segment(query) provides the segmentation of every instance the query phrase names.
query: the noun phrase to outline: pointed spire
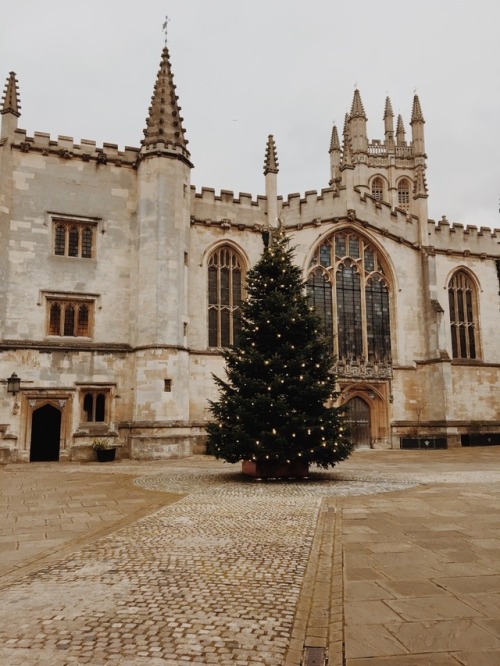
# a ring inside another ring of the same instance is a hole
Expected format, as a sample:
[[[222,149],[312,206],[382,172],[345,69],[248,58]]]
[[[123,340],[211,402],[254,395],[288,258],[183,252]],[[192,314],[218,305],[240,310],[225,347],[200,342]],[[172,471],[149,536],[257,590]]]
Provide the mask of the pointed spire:
[[[330,156],[330,175],[329,186],[338,192],[338,187],[341,181],[340,171],[341,163],[341,153],[339,137],[336,125],[334,123],[332,130],[329,152]]]
[[[398,115],[397,123],[397,127],[396,131],[397,141],[398,145],[403,145],[405,142],[405,131],[403,121],[401,114]]]
[[[367,121],[367,119],[361,98],[359,90],[356,88],[354,92],[353,100],[350,114],[351,118],[362,118]]]
[[[20,109],[20,104],[18,88],[18,83],[14,72],[10,72],[7,82],[4,89],[3,103],[0,112],[2,114],[11,113],[17,117],[21,116]]]
[[[417,95],[414,95],[412,112],[410,124],[418,121],[425,122],[423,116],[419,99]]]
[[[340,151],[340,145],[338,133],[336,125],[334,123],[332,130],[330,146],[329,151],[330,153],[334,151]]]
[[[269,135],[267,141],[264,166],[264,175],[267,175],[269,173],[273,173],[277,174],[279,170],[278,169],[279,164],[277,158],[277,152],[275,143],[273,135]]]
[[[384,114],[383,118],[384,120],[390,117],[393,117],[394,115],[390,98],[387,95],[385,102],[385,107]]]
[[[177,148],[188,158],[189,154],[182,124],[183,119],[180,115],[180,107],[178,103],[178,97],[175,92],[176,88],[173,79],[168,48],[164,46],[150,107],[142,142],[142,147],[154,146],[158,143],[170,144]]]
[[[343,167],[352,168],[353,166],[351,146],[351,140],[350,131],[349,127],[350,117],[346,112],[345,117],[343,133],[343,148],[342,165]]]

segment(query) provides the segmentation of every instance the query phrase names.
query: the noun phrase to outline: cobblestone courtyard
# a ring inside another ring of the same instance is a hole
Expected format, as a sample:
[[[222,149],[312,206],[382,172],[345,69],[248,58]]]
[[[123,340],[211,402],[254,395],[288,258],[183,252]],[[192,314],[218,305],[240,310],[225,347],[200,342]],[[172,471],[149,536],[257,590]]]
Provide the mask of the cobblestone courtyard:
[[[297,666],[312,657],[329,659],[328,666],[413,666],[428,665],[497,666],[500,662],[500,530],[497,507],[500,497],[500,449],[490,448],[449,451],[360,451],[330,472],[315,471],[308,481],[281,483],[242,481],[237,467],[202,457],[159,463],[63,464],[8,465],[0,469],[3,523],[0,529],[0,663],[10,666],[25,665],[108,664],[162,666],[184,664],[257,664]]]

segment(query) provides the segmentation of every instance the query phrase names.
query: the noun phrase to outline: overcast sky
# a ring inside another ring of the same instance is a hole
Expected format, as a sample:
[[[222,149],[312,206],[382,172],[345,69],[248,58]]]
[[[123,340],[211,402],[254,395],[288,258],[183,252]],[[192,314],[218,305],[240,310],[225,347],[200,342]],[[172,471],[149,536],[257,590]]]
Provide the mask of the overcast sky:
[[[355,85],[360,90],[368,120],[369,139],[383,139],[383,113],[385,96],[390,95],[395,114],[402,113],[409,141],[411,137],[410,114],[415,89],[420,98],[425,119],[426,148],[428,156],[429,217],[437,220],[445,213],[450,221],[500,228],[500,3],[496,0],[376,0],[113,0],[18,0],[2,3],[0,30],[0,76],[5,81],[11,69],[18,74],[22,111],[19,125],[31,135],[36,131],[89,139],[133,146],[139,146],[163,46],[162,26],[166,13],[170,18],[167,41],[193,163],[192,184],[257,194],[264,194],[263,163],[267,134],[274,133],[280,166],[279,194],[326,188],[329,178],[329,143],[333,121],[342,130],[344,115],[350,108]]]

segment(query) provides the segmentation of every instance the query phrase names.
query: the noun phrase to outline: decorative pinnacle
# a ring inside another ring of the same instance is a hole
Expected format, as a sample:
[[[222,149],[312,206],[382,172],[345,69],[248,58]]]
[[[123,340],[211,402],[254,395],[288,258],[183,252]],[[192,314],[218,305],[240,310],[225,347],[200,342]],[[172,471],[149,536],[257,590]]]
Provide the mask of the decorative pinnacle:
[[[361,98],[359,90],[356,88],[354,92],[353,100],[350,114],[351,118],[360,117],[367,121],[367,119]]]
[[[385,120],[388,117],[393,117],[394,115],[390,98],[387,95],[385,103],[385,107],[383,119]]]
[[[20,110],[21,109],[18,90],[18,83],[14,72],[10,72],[4,90],[2,109],[0,111],[1,114],[11,113],[18,117],[21,115]]]
[[[277,174],[279,170],[278,169],[279,164],[277,158],[277,152],[275,143],[273,135],[269,135],[267,141],[265,158],[264,167],[264,175],[267,175],[269,173],[273,173]]]
[[[425,122],[422,111],[418,95],[414,94],[412,113],[410,124],[418,121]]]
[[[340,151],[340,145],[338,133],[336,125],[334,123],[332,130],[329,152],[338,151]]]
[[[175,92],[176,88],[173,81],[168,49],[164,46],[150,107],[142,142],[143,146],[154,145],[159,142],[168,143],[181,148],[185,155],[189,156],[186,146],[188,142],[185,138],[180,113],[181,108],[178,104],[178,97]]]
[[[351,138],[349,125],[350,117],[346,112],[345,117],[343,132],[343,142],[342,159],[342,163],[343,167],[347,167],[352,168]]]
[[[404,139],[405,131],[402,116],[401,114],[398,115],[397,124],[397,134],[398,136],[402,136]]]

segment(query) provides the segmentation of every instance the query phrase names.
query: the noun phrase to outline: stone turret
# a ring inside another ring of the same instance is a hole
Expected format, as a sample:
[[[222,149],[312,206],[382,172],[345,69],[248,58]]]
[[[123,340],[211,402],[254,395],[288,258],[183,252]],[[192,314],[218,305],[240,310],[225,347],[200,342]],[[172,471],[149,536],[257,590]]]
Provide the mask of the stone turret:
[[[352,150],[353,154],[362,153],[366,153],[368,149],[367,124],[367,120],[360,94],[357,88],[354,93],[350,116],[349,125],[352,142]]]
[[[394,141],[394,116],[391,101],[387,95],[385,103],[384,115],[385,137],[385,145],[388,152],[393,152],[395,144]]]
[[[398,115],[397,124],[396,134],[397,144],[399,146],[406,146],[405,132],[403,120],[401,114]]]
[[[266,190],[267,214],[267,225],[276,226],[278,217],[277,182],[278,167],[277,152],[273,135],[268,135],[264,165],[264,170]]]
[[[188,321],[188,278],[190,215],[190,176],[191,164],[171,68],[168,49],[164,47],[162,54],[138,160],[137,181],[137,265],[135,299],[131,311],[136,313],[134,324],[135,336],[133,344],[141,350],[136,356],[136,410],[138,417],[151,422],[166,420],[184,421],[188,419],[187,351]],[[168,415],[161,400],[152,401],[150,397],[156,393],[152,388],[162,386],[165,378],[172,384]]]
[[[18,88],[18,83],[14,72],[10,72],[4,89],[4,93],[0,113],[2,115],[1,134],[0,134],[2,138],[13,134],[18,126],[18,119],[21,115],[20,110],[20,104]]]
[[[415,95],[413,101],[412,115],[410,123],[412,130],[412,138],[413,152],[415,156],[425,156],[424,124],[425,122],[423,116],[419,99],[417,95]]]
[[[341,151],[338,133],[336,125],[333,125],[329,150],[330,158],[330,178],[329,185],[337,189],[340,182]]]

